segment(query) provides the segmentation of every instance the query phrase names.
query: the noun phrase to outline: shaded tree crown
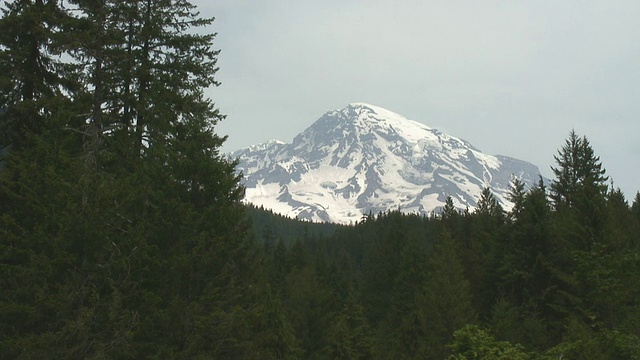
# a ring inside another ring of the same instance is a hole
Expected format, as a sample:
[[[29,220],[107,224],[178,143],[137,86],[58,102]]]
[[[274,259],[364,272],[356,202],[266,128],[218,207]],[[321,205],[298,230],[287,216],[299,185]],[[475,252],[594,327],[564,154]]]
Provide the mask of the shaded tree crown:
[[[579,137],[573,129],[564,145],[554,157],[558,167],[551,167],[556,179],[552,182],[550,187],[551,193],[551,198],[555,206],[558,207],[566,205],[570,207],[575,205],[579,197],[584,196],[588,198],[598,195],[604,195],[607,189],[606,182],[608,178],[605,174],[605,170],[600,162],[600,158],[596,156],[590,143],[585,136]]]

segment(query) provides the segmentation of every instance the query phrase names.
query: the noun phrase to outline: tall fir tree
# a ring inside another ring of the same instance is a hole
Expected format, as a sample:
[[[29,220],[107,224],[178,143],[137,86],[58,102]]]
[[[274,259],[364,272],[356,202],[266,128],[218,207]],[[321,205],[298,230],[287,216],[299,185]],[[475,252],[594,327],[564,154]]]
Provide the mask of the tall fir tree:
[[[561,225],[565,230],[564,240],[568,241],[567,246],[583,250],[588,250],[592,243],[602,241],[605,213],[604,208],[607,189],[605,170],[586,137],[580,137],[572,130],[564,145],[554,157],[559,167],[552,167],[556,179],[552,181],[550,188],[551,198],[555,209],[567,223]]]
[[[633,217],[636,224],[636,226],[640,226],[640,191],[637,191],[631,206],[632,217]]]
[[[0,22],[0,148],[10,145],[16,150],[25,146],[29,135],[42,133],[49,124],[47,119],[59,101],[65,99],[63,91],[72,91],[76,87],[75,78],[64,63],[58,59],[65,51],[59,35],[69,18],[57,0],[17,0],[10,2],[6,2]]]
[[[336,317],[331,326],[327,335],[328,339],[324,354],[331,359],[357,360],[372,359],[374,349],[372,331],[364,315],[364,310],[352,292],[346,299],[342,310]]]
[[[430,359],[441,359],[447,356],[446,346],[453,338],[454,331],[467,324],[473,324],[477,322],[477,314],[473,306],[471,287],[464,273],[464,267],[457,252],[457,246],[448,232],[444,231],[434,243],[427,259],[427,278],[417,298],[417,302],[420,322],[423,328],[422,346],[419,353],[421,358]]]
[[[197,357],[216,348],[232,358],[240,354],[223,344],[250,340],[251,308],[258,312],[255,277],[243,219],[242,190],[233,163],[218,152],[225,139],[214,132],[215,125],[224,118],[202,91],[215,84],[217,50],[212,49],[213,34],[201,35],[195,30],[212,22],[199,16],[189,1],[70,1],[66,12],[54,1],[15,1],[9,4],[0,24],[13,31],[39,23],[26,33],[24,43],[7,44],[6,40],[23,38],[4,36],[0,67],[19,77],[2,77],[3,94],[21,94],[21,98],[3,96],[3,129],[17,129],[6,141],[15,144],[27,140],[34,146],[13,148],[0,177],[2,269],[0,316],[8,335],[2,338],[2,357],[100,358],[149,356],[162,358]],[[66,51],[65,65],[39,68],[23,67],[21,49],[37,46],[37,65],[46,65],[54,43]],[[4,114],[14,114],[27,103],[38,121],[4,122]],[[67,79],[79,81],[66,89],[61,76],[54,77],[58,68],[75,70]],[[212,340],[205,337],[215,326],[217,336]],[[53,15],[66,19],[53,25]],[[31,30],[40,38],[30,43]],[[219,323],[237,324],[231,327],[217,327]],[[38,124],[46,124],[47,131],[38,130]],[[37,77],[26,78],[31,70]]]
[[[572,130],[566,140],[564,145],[554,158],[559,167],[551,167],[556,178],[551,185],[551,197],[556,207],[567,206],[580,206],[584,197],[597,196],[602,195],[606,189],[606,182],[608,178],[604,174],[606,172],[603,167],[586,137],[579,137],[576,132]]]
[[[504,240],[503,233],[506,217],[502,207],[488,187],[482,191],[475,210],[468,218],[470,228],[467,237],[467,246],[463,247],[464,251],[462,255],[466,275],[470,282],[474,301],[480,317],[488,317],[491,311],[491,304],[495,298],[497,289],[495,281],[497,265],[501,260],[501,254]]]
[[[508,218],[513,221],[518,219],[520,217],[523,210],[523,205],[525,194],[525,183],[518,178],[514,178],[510,185],[510,190],[508,196],[508,200],[512,202],[513,206],[511,210],[508,215]]]
[[[566,321],[573,321],[580,326],[598,327],[615,317],[609,305],[620,300],[619,295],[617,300],[610,299],[620,280],[615,267],[624,257],[617,258],[616,264],[610,262],[611,256],[615,252],[616,244],[621,238],[607,236],[607,227],[612,213],[607,204],[608,188],[606,181],[605,170],[586,137],[579,137],[573,130],[556,157],[558,168],[552,168],[556,177],[551,186],[551,197],[555,211],[553,218],[553,237],[550,250],[546,258],[554,290],[549,298],[548,306],[555,311],[554,318],[567,325]]]

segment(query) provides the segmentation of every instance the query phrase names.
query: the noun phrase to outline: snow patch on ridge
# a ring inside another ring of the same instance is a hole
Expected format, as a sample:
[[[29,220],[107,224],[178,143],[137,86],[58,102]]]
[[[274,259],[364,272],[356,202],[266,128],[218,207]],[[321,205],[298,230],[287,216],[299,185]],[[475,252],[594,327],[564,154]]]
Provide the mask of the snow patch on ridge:
[[[239,158],[238,170],[243,172],[246,189],[246,201],[269,208],[286,215],[314,221],[329,221],[343,223],[360,221],[362,214],[400,208],[404,211],[426,214],[442,208],[447,195],[452,196],[455,205],[461,209],[475,206],[483,188],[489,186],[506,208],[510,207],[506,200],[512,175],[519,176],[525,183],[534,184],[540,173],[534,165],[511,158],[484,154],[467,142],[385,109],[365,103],[351,103],[345,108],[327,112],[289,144],[274,140],[233,153],[233,157]]]

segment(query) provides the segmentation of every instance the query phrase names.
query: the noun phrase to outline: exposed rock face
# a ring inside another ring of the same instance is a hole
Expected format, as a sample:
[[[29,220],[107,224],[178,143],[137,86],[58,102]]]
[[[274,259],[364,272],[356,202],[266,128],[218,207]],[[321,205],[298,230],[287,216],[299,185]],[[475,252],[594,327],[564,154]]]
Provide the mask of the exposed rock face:
[[[510,183],[515,176],[531,186],[539,180],[539,168],[531,163],[503,156],[491,156],[483,153],[464,140],[442,133],[425,125],[379,107],[355,102],[342,109],[328,112],[296,137],[291,144],[275,141],[234,152],[231,156],[240,160],[238,170],[243,172],[247,201],[289,216],[308,220],[347,223],[361,219],[362,215],[399,208],[403,211],[423,214],[440,210],[449,194],[460,209],[475,207],[483,187],[490,187],[496,197],[507,208],[511,207],[507,197]]]

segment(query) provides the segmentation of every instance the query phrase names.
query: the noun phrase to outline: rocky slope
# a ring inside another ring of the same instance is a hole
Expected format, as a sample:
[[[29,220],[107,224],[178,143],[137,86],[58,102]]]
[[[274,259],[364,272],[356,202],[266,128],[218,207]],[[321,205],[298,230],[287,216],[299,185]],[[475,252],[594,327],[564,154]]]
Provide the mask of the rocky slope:
[[[474,207],[484,187],[490,187],[497,199],[509,208],[507,197],[510,182],[516,176],[529,185],[538,181],[540,172],[534,164],[504,156],[484,154],[467,142],[382,108],[362,103],[353,103],[342,109],[327,112],[289,144],[274,140],[234,152],[231,157],[240,159],[238,170],[244,174],[243,182],[247,189],[246,201],[292,217],[315,221],[347,223],[360,220],[363,214],[372,213],[393,209],[424,214],[442,208],[447,195],[451,195],[458,208]]]

